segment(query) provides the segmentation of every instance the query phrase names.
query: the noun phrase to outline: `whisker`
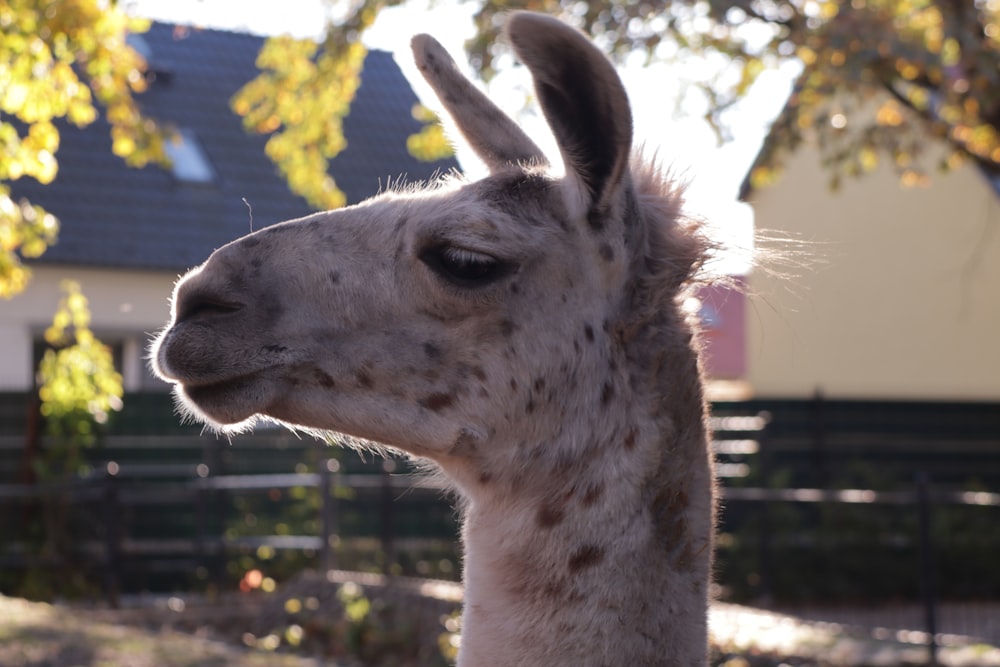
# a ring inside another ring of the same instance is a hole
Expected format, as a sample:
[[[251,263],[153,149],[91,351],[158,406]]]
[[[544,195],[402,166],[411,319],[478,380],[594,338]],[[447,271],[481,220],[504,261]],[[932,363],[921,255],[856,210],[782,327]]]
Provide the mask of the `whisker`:
[[[241,199],[248,209],[250,226],[250,232],[253,233],[253,213],[251,205],[245,197]]]

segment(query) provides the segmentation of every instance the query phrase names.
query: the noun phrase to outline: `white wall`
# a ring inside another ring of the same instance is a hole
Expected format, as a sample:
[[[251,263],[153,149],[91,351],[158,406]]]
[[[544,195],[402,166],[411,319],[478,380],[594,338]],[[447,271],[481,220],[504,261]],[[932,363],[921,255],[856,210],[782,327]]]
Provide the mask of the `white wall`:
[[[88,298],[92,317],[91,328],[100,337],[123,342],[123,373],[126,391],[138,389],[142,383],[145,350],[149,337],[165,324],[169,315],[169,298],[178,275],[174,273],[106,270],[77,267],[33,266],[33,268],[33,277],[26,291],[9,301],[0,300],[0,391],[23,391],[32,387],[32,340],[39,338],[51,321],[63,293],[59,285],[62,280],[70,279],[79,282],[84,294]]]

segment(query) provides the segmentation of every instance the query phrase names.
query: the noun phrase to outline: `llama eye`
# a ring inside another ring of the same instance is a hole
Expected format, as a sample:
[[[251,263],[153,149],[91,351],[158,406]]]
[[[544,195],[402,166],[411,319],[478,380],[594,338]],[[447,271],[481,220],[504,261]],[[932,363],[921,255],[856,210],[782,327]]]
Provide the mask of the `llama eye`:
[[[453,246],[437,246],[426,249],[419,258],[432,270],[443,278],[457,285],[465,287],[476,287],[485,285],[501,278],[511,270],[511,265],[490,255]]]

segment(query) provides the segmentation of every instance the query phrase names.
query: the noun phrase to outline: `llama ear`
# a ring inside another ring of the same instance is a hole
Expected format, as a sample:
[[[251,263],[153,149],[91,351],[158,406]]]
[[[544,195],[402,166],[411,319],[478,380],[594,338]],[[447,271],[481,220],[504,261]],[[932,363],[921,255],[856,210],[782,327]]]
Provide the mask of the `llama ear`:
[[[568,197],[571,207],[583,206],[582,212],[596,225],[615,197],[622,192],[621,185],[626,177],[632,139],[631,111],[625,90],[612,64],[583,34],[554,18],[529,12],[519,12],[512,15],[506,24],[506,32],[519,57],[532,73],[538,98],[560,148],[568,176],[578,180]]]
[[[428,35],[420,34],[411,39],[411,46],[417,66],[455,122],[464,138],[493,173],[515,164],[548,164],[544,154],[510,117],[505,114],[461,73],[454,61],[437,41]]]

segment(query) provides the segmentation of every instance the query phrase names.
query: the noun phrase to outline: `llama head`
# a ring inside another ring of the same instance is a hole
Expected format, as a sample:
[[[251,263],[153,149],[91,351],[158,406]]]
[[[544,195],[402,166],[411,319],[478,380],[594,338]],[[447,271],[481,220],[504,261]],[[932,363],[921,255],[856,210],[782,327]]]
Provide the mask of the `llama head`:
[[[462,76],[439,44],[425,35],[412,40],[416,61],[465,138],[490,168],[490,176],[472,183],[446,182],[421,190],[386,193],[358,205],[268,227],[223,247],[177,283],[170,323],[153,346],[154,365],[194,416],[221,428],[239,428],[261,415],[304,428],[342,432],[445,462],[478,452],[489,442],[546,441],[566,422],[601,407],[624,331],[639,310],[671,309],[679,286],[700,257],[701,247],[678,221],[679,195],[647,170],[630,168],[631,119],[627,96],[611,64],[582,34],[549,17],[517,12],[508,21],[507,36],[534,79],[537,96],[562,153],[566,173],[553,176],[547,159],[520,128]]]

